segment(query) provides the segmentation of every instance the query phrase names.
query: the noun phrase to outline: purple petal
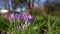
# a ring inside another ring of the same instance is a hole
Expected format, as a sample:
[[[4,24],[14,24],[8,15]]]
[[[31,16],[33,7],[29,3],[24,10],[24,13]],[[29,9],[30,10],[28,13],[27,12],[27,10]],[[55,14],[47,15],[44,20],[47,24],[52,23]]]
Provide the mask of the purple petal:
[[[14,18],[14,13],[13,13],[9,15],[8,18],[10,20],[14,19],[15,17]]]
[[[22,15],[24,19],[24,20],[28,20],[32,18],[33,17],[29,14],[22,13],[24,14]]]
[[[23,16],[19,14],[15,14],[15,18],[18,20],[20,20],[22,17]]]
[[[28,19],[32,19],[32,16],[30,14],[26,17],[28,17]]]
[[[15,18],[18,19],[19,15],[20,14],[15,14]]]

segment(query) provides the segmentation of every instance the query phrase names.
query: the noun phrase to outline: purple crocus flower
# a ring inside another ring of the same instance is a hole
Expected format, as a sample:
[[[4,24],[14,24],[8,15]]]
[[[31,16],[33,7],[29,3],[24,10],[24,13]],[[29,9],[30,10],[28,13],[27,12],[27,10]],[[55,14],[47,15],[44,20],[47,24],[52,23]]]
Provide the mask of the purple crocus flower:
[[[13,13],[9,15],[8,18],[10,20],[14,19],[15,17],[14,18],[14,13]]]
[[[22,13],[24,14],[22,15],[24,19],[24,20],[28,20],[32,18],[33,17],[29,14]]]
[[[15,17],[18,21],[20,19],[20,15],[19,14],[15,14]]]
[[[32,19],[32,16],[29,14],[27,14],[28,19]]]
[[[23,28],[29,26],[30,22],[30,19],[32,19],[32,16],[29,14],[22,13],[24,14],[22,15],[24,20],[25,20],[25,23]]]
[[[15,18],[18,20],[22,19],[23,18],[22,15],[18,14],[15,14]]]

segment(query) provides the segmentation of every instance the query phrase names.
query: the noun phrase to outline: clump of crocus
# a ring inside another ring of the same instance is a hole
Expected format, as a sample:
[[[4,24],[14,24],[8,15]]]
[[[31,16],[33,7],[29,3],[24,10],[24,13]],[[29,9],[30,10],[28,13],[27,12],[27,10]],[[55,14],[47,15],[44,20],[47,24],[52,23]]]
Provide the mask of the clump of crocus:
[[[8,18],[11,22],[14,18],[15,19],[14,13],[10,13],[12,14],[9,14]]]
[[[25,26],[26,27],[29,26],[30,22],[29,20],[33,19],[31,18],[33,17],[29,14],[23,13],[22,15],[25,21],[24,25],[23,26],[23,30]]]
[[[11,13],[10,15],[9,13],[8,19],[11,20],[15,19],[20,20],[22,16],[21,15],[17,13],[15,14],[16,13]]]
[[[27,14],[23,13],[22,15],[24,19],[24,20],[28,20],[32,19],[32,16],[29,14]]]
[[[22,13],[24,14],[13,13],[9,14],[8,19],[11,21],[15,20],[16,18],[19,23],[21,19],[24,19],[24,24],[22,26],[23,28],[27,26],[29,23],[30,25],[30,19],[31,21],[32,17],[30,14]]]
[[[10,15],[9,13],[8,19],[11,20],[15,19],[19,20],[23,18],[26,22],[27,21],[33,18],[32,17],[30,14],[24,14],[26,13],[20,14],[16,13],[15,15],[15,13],[11,13]]]
[[[16,12],[15,16],[15,20],[16,18],[19,22],[20,18],[21,20],[22,18],[21,14],[17,14]]]

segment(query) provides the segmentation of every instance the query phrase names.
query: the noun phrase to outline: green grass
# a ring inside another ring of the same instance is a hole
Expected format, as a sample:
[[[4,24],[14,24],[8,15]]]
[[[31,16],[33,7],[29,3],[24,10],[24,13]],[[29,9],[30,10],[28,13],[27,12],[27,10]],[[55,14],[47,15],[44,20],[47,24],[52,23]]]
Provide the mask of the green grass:
[[[9,21],[8,20],[6,21],[6,19],[2,18],[1,16],[0,19],[2,19],[2,20],[0,20],[0,24],[2,24],[2,25],[0,25],[0,29],[2,29],[5,28],[5,30],[7,30],[10,34],[60,34],[60,23],[57,20],[60,19],[57,17],[56,18],[51,18],[51,15],[48,15],[48,16],[33,16],[34,17],[34,22],[31,23],[31,24],[23,29],[17,30],[17,29],[13,28],[13,25],[12,25],[8,23]],[[6,28],[6,24],[7,26],[10,26]],[[2,23],[3,23],[3,24]],[[8,25],[7,24],[8,24]]]

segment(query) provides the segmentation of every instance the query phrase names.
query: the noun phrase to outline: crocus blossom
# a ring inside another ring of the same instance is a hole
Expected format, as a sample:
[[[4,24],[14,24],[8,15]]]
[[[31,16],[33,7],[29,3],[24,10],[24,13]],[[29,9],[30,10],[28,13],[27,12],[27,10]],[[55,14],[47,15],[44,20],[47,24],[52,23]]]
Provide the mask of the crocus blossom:
[[[15,14],[15,17],[18,21],[20,19],[20,15],[19,14]]]
[[[14,19],[15,17],[14,18],[14,13],[13,13],[9,15],[8,18],[10,20]]]
[[[20,25],[20,20],[23,19],[24,19],[24,24],[22,26],[23,29],[28,26],[29,26],[31,20],[32,23],[33,20],[31,15],[30,14],[22,13],[24,14],[12,13],[10,14],[9,14],[8,18],[10,21],[12,23],[14,19],[18,19],[17,20]]]
[[[24,20],[25,20],[24,24],[25,23],[22,27],[23,27],[23,29],[28,26],[29,26],[30,22],[28,21],[33,18],[32,17],[30,14],[27,14],[23,13],[22,15]]]
[[[22,13],[24,14],[22,15],[24,19],[24,20],[28,20],[32,18],[33,17],[29,14]]]
[[[32,16],[29,14],[27,15],[28,19],[32,19]]]

